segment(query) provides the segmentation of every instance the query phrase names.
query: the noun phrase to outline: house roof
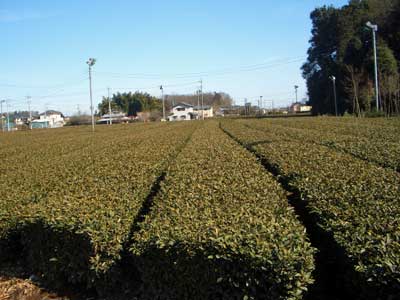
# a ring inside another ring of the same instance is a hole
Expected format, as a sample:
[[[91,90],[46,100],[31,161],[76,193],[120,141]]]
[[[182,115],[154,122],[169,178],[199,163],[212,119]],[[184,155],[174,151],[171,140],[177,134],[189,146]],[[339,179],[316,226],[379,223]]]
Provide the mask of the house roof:
[[[212,108],[212,107],[208,105],[204,105],[203,108],[200,106],[194,106],[194,110],[203,110],[201,109],[207,110]]]
[[[178,103],[172,107],[174,107],[174,108],[179,106],[188,107],[193,107],[193,105],[187,103],[181,102],[179,103]]]
[[[32,123],[48,123],[50,122],[46,120],[46,121],[41,120],[38,119],[32,120],[31,124]]]
[[[63,118],[64,116],[61,112],[53,110],[47,110],[47,111],[40,114],[41,115],[45,115],[58,114],[62,116]]]
[[[126,117],[126,114],[124,113],[118,112],[114,112],[113,114],[112,112],[110,116],[110,114],[106,114],[102,115],[102,118],[119,118]]]

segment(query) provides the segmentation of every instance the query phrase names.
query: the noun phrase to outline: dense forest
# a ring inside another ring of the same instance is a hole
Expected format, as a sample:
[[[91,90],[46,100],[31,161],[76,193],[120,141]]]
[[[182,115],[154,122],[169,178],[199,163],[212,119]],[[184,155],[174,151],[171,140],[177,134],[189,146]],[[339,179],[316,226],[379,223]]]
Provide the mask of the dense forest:
[[[335,114],[334,93],[332,75],[336,78],[338,110],[341,114],[348,112],[359,116],[376,111],[375,98],[374,65],[373,38],[371,29],[366,26],[368,21],[378,25],[377,44],[378,73],[380,93],[379,108],[387,115],[400,114],[400,82],[399,78],[400,54],[400,0],[352,0],[341,8],[326,6],[315,9],[311,14],[311,18],[313,26],[307,62],[302,67],[303,75],[307,82],[310,103],[315,114]]]

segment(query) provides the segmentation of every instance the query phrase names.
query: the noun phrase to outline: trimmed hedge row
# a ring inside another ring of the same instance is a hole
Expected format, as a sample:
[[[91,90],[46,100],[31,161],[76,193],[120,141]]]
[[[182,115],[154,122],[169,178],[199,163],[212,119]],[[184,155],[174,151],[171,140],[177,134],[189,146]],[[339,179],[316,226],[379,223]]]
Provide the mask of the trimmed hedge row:
[[[391,119],[385,118],[378,118],[374,119],[368,118],[348,118],[342,117],[338,118],[334,117],[310,117],[308,118],[273,119],[268,121],[273,125],[279,125],[294,128],[316,130],[337,135],[342,135],[351,136],[359,138],[365,138],[372,142],[375,141],[398,143],[398,137],[400,134],[400,118],[395,118]]]
[[[251,121],[251,126],[263,130],[273,126],[275,131],[281,130],[284,136],[288,136],[294,139],[315,143],[327,146],[343,152],[351,154],[358,158],[373,162],[385,167],[400,171],[400,145],[399,141],[400,131],[400,123],[397,127],[389,125],[395,121],[385,120],[381,120],[374,124],[370,124],[363,121],[351,119],[354,123],[341,122],[337,119],[333,118],[314,118],[316,119],[274,120]]]
[[[15,154],[9,153],[3,157],[0,167],[0,238],[2,238],[2,233],[7,232],[9,223],[15,223],[15,219],[19,219],[23,217],[29,217],[32,204],[37,204],[43,199],[47,197],[48,192],[63,181],[65,177],[79,175],[79,169],[83,169],[92,164],[95,156],[100,154],[100,149],[107,148],[114,144],[114,148],[118,148],[120,143],[133,143],[139,132],[131,132],[126,135],[119,135],[116,139],[114,133],[118,128],[102,128],[94,135],[86,130],[67,128],[69,129],[33,131],[31,135],[24,133],[14,133],[2,136],[3,142],[5,138],[9,142],[2,145],[2,149],[12,149]],[[139,125],[136,129],[142,129]]]
[[[263,131],[258,130],[253,138],[254,129],[245,126],[245,122],[223,122],[223,128],[243,143],[265,158],[274,169],[287,180],[289,184],[300,192],[302,199],[306,201],[309,209],[317,217],[318,225],[327,232],[332,233],[334,239],[344,250],[358,276],[352,284],[361,288],[361,298],[376,299],[394,299],[400,295],[400,176],[397,172],[382,168],[344,153],[334,151],[326,147],[297,140],[271,125]],[[251,121],[247,125],[251,127]],[[260,133],[265,134],[262,138]],[[265,141],[260,143],[254,141]]]
[[[42,176],[47,179],[38,182],[37,190],[43,191],[43,196],[40,200],[32,201],[20,212],[21,205],[8,205],[7,209],[1,209],[2,220],[9,224],[3,230],[3,236],[13,236],[21,246],[27,263],[32,270],[43,273],[45,279],[54,283],[67,282],[91,286],[95,280],[106,274],[119,259],[124,244],[130,235],[131,227],[154,183],[194,130],[194,125],[173,124],[161,126],[152,130],[134,131],[139,127],[129,126],[124,135],[115,137],[116,129],[101,128],[107,133],[100,132],[92,140],[93,144],[85,151],[78,152],[67,158],[66,162],[56,162],[54,167],[55,173],[51,172],[51,163],[45,165]],[[4,193],[8,201],[14,197],[13,204],[21,202],[22,198],[18,190],[13,193],[13,189],[8,189]],[[30,198],[35,192],[35,188],[25,190],[23,197]],[[51,154],[51,142],[47,146]]]
[[[284,192],[271,175],[267,174],[255,157],[246,151],[219,129],[217,122],[205,122],[203,127],[195,131],[190,142],[178,156],[175,163],[170,166],[165,179],[162,183],[160,192],[154,200],[151,212],[141,224],[141,229],[133,237],[130,250],[139,269],[143,283],[141,299],[301,299],[304,292],[313,281],[311,276],[314,266],[313,256],[314,251],[307,239],[304,228],[297,219],[285,196]]]

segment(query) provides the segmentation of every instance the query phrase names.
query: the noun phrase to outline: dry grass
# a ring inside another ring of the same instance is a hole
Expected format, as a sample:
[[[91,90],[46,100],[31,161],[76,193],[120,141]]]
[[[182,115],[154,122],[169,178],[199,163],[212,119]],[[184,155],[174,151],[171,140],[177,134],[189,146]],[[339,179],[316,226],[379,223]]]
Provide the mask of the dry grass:
[[[0,300],[61,300],[68,300],[65,298],[61,298],[54,295],[48,293],[42,290],[31,282],[27,280],[16,279],[12,279],[0,277]]]

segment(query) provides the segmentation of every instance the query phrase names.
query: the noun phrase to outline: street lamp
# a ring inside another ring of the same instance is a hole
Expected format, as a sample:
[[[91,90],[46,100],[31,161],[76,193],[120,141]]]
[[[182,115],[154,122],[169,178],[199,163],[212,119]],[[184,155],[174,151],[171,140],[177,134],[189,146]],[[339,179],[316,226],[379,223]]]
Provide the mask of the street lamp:
[[[338,114],[337,100],[336,85],[336,77],[332,75],[332,76],[328,77],[332,80],[333,86],[334,96],[335,110],[335,114],[337,118]]]
[[[95,63],[96,63],[96,59],[92,58],[88,58],[90,59],[86,62],[88,64],[89,68],[89,76],[90,94],[91,112],[92,126],[92,130],[94,133],[95,128],[94,115],[93,108],[92,91],[92,81],[91,70]]]
[[[375,79],[375,90],[376,102],[376,106],[377,112],[379,109],[379,92],[378,77],[378,73],[377,54],[376,35],[377,30],[378,32],[378,25],[374,24],[372,24],[369,20],[366,24],[367,27],[372,30],[373,36],[373,41],[374,55],[374,59]]]
[[[165,112],[166,114],[165,109],[165,105],[164,92],[163,87],[161,84],[160,89],[162,94],[162,98],[163,112],[163,120],[166,121],[166,117]]]

